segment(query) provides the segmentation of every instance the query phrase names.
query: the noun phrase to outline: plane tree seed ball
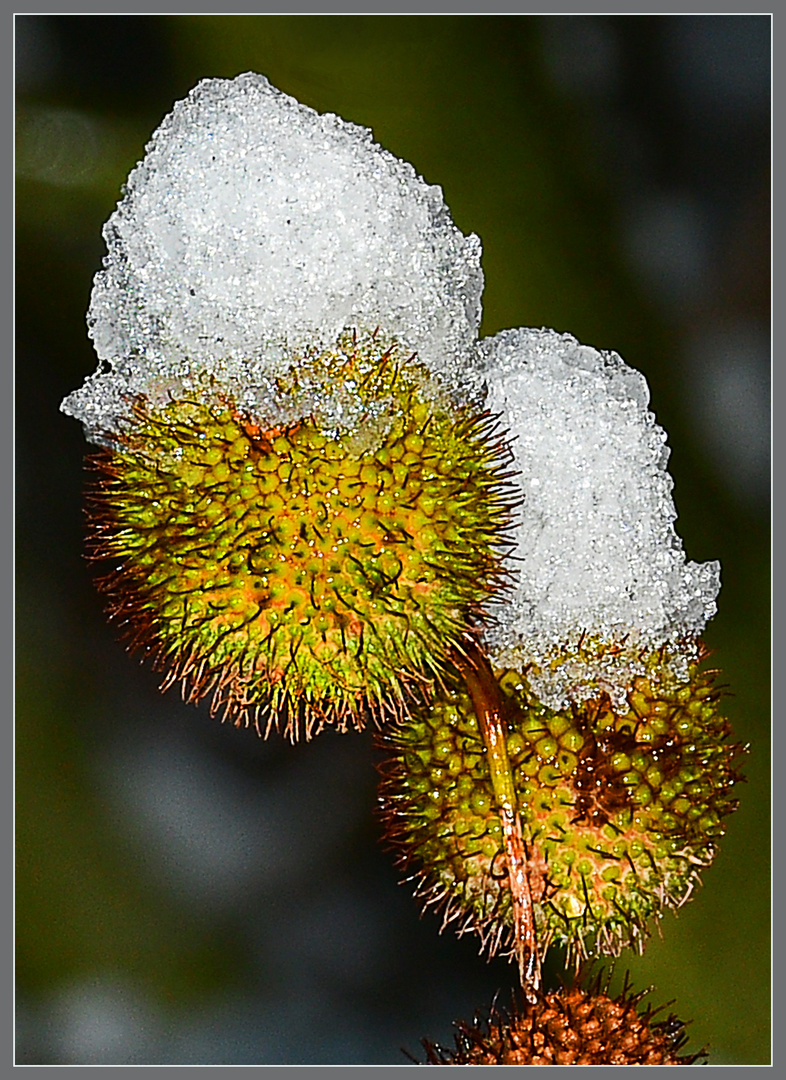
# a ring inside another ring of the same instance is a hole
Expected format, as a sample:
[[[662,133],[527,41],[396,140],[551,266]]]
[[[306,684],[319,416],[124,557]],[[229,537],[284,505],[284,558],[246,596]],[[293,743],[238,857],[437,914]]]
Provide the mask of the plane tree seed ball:
[[[507,751],[522,824],[539,945],[543,953],[553,941],[565,946],[574,962],[593,952],[617,955],[624,946],[642,947],[649,919],[688,900],[701,869],[713,860],[727,815],[737,806],[731,791],[739,776],[732,765],[741,748],[728,742],[729,725],[719,712],[720,692],[713,687],[714,672],[701,672],[695,663],[684,682],[674,680],[667,658],[660,653],[641,658],[648,674],[634,679],[624,708],[614,708],[607,694],[560,712],[535,702],[524,676],[510,670],[498,673],[504,702]],[[389,841],[425,903],[436,905],[458,929],[476,931],[489,952],[511,943],[512,906],[504,859],[502,832],[484,746],[468,694],[456,682],[405,723],[382,735],[388,757],[382,768],[381,804]]]
[[[312,403],[307,419],[265,431],[224,394],[207,384],[202,394],[156,407],[140,398],[117,446],[98,455],[101,478],[93,503],[94,554],[112,560],[112,572],[102,581],[114,616],[167,673],[165,685],[179,682],[188,701],[212,697],[212,708],[234,722],[283,726],[293,738],[303,725],[307,736],[326,723],[361,726],[367,713],[396,713],[410,688],[433,679],[499,579],[499,551],[508,517],[503,469],[508,455],[485,415],[449,405],[414,362],[371,338],[345,341],[341,350],[300,359],[288,378],[287,393]],[[317,419],[320,396],[345,394],[355,410],[347,428],[328,428]]]
[[[657,1018],[662,1009],[638,1008],[644,994],[632,994],[626,985],[621,994],[614,998],[596,986],[588,990],[575,986],[537,995],[537,1001],[505,1010],[494,1006],[487,1019],[477,1018],[471,1023],[456,1023],[455,1048],[447,1048],[423,1039],[427,1057],[426,1064],[441,1065],[689,1065],[706,1060],[706,1053],[681,1054],[687,1041],[686,1025],[673,1014]]]

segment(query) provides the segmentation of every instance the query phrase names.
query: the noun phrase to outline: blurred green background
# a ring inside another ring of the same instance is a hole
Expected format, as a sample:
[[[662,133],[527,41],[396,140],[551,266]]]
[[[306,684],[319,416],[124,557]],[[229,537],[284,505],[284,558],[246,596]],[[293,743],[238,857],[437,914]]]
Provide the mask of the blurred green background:
[[[302,102],[373,128],[376,140],[442,187],[457,225],[484,242],[484,334],[519,325],[555,327],[597,347],[613,349],[647,375],[658,420],[669,432],[679,529],[690,560],[722,560],[721,610],[705,636],[732,692],[725,704],[739,741],[750,744],[740,802],[715,864],[689,905],[662,920],[643,957],[623,955],[615,969],[690,1020],[691,1050],[709,1044],[713,1064],[769,1062],[770,947],[769,148],[770,19],[766,16],[299,16],[17,16],[16,25],[17,835],[17,1063],[404,1063],[401,1046],[416,1054],[421,1036],[448,1044],[453,1019],[468,1018],[512,984],[507,964],[478,959],[474,941],[439,934],[436,916],[422,917],[379,844],[369,736],[330,736],[297,748],[219,726],[199,710],[157,693],[155,673],[129,659],[104,621],[83,553],[83,438],[78,425],[58,412],[59,401],[96,366],[83,317],[103,251],[101,228],[154,127],[199,79],[254,69]]]

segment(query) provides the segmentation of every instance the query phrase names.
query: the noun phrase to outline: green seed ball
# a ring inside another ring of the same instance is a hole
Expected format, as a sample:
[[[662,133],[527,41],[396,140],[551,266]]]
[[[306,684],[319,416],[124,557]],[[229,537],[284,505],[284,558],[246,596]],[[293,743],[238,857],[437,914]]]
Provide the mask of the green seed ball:
[[[325,723],[361,727],[370,714],[402,712],[409,687],[434,678],[501,576],[501,547],[509,517],[504,472],[508,452],[493,439],[485,419],[438,396],[422,369],[370,338],[346,340],[333,352],[303,360],[288,376],[293,394],[305,382],[322,384],[334,394],[346,385],[361,402],[360,418],[381,412],[386,419],[367,434],[353,430],[326,433],[312,418],[268,431],[210,386],[201,397],[157,406],[141,398],[134,406],[134,420],[115,449],[102,453],[92,536],[95,555],[112,560],[113,571],[102,587],[110,596],[110,610],[131,629],[132,639],[168,671],[165,685],[180,681],[188,701],[212,695],[211,709],[238,724],[282,725],[292,738],[319,730]],[[434,446],[456,463],[453,473],[436,472]]]
[[[649,921],[689,898],[701,867],[711,863],[727,816],[736,806],[731,790],[740,777],[732,765],[741,748],[728,742],[729,726],[717,710],[718,695],[712,692],[713,673],[702,674],[695,664],[682,681],[673,675],[668,656],[658,654],[646,658],[648,674],[632,686],[628,702],[637,719],[633,724],[624,709],[610,715],[611,703],[589,702],[558,715],[536,702],[520,672],[497,672],[504,707],[505,745],[529,862],[528,875],[541,951],[552,941],[563,945],[577,962],[592,951],[614,954],[646,937]],[[428,705],[378,738],[386,754],[380,798],[387,839],[409,877],[419,881],[418,894],[463,929],[472,926],[488,949],[511,944],[512,911],[498,806],[471,699],[457,678]],[[429,818],[426,802],[409,783],[411,762],[417,762],[417,774],[442,763],[448,740],[451,746],[451,770],[443,770],[441,815]],[[704,726],[693,724],[689,741],[681,736],[685,716],[696,699],[714,702],[713,714]],[[648,722],[652,716],[669,722],[660,734],[654,733]],[[483,847],[469,851],[465,835],[483,836]]]

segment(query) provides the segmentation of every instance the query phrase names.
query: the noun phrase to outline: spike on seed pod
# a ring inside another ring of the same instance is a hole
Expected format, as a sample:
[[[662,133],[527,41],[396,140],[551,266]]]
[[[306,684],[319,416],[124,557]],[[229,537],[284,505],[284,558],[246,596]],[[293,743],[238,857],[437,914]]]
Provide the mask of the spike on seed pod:
[[[500,551],[509,514],[504,468],[508,454],[489,417],[451,403],[414,359],[370,336],[350,335],[333,351],[299,358],[276,388],[305,418],[267,429],[208,379],[203,392],[160,405],[138,397],[120,438],[94,458],[101,477],[92,497],[92,556],[113,561],[113,569],[98,585],[109,597],[109,615],[126,629],[132,648],[140,648],[167,672],[162,689],[179,682],[186,701],[212,698],[211,709],[239,725],[254,722],[260,730],[283,726],[290,738],[312,734],[326,724],[361,727],[367,714],[396,714],[413,688],[439,676],[448,649],[470,625],[489,594],[501,582]],[[328,396],[331,427],[318,413]]]
[[[633,994],[626,979],[622,993],[613,998],[597,979],[587,991],[575,985],[552,992],[538,992],[533,1001],[513,1005],[508,1011],[493,1005],[487,1017],[476,1016],[472,1023],[456,1022],[455,1048],[445,1048],[423,1039],[427,1065],[690,1065],[706,1061],[706,1050],[693,1054],[681,1054],[687,1041],[686,1025],[673,1014],[657,1019],[667,1006],[639,1008],[646,993]]]
[[[615,709],[606,694],[563,711],[550,710],[533,699],[525,677],[511,670],[497,672],[502,695],[507,757],[521,821],[538,947],[542,956],[552,941],[566,946],[570,961],[578,963],[591,952],[617,955],[624,946],[643,948],[650,919],[684,903],[714,856],[726,816],[737,807],[731,789],[741,777],[732,766],[742,747],[729,743],[730,727],[718,710],[720,692],[713,684],[716,673],[691,664],[687,680],[675,678],[664,651],[641,658],[647,672],[628,688],[626,707]],[[490,955],[502,948],[516,949],[513,912],[500,817],[490,774],[489,760],[469,694],[456,679],[410,718],[378,736],[387,758],[381,763],[380,805],[387,839],[424,904],[435,906],[460,933],[474,931]]]

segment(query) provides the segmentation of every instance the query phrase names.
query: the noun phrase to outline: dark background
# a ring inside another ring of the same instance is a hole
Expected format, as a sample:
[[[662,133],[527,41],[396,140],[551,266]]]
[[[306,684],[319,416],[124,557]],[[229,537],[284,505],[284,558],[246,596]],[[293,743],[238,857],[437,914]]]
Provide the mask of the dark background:
[[[200,78],[257,70],[303,102],[373,128],[378,141],[442,187],[458,227],[479,233],[485,250],[484,334],[517,325],[548,326],[619,353],[650,380],[653,408],[670,437],[679,531],[690,559],[723,561],[720,612],[705,634],[732,692],[725,704],[739,740],[751,745],[739,809],[703,886],[678,916],[666,915],[642,958],[624,954],[615,969],[692,1021],[690,1049],[709,1044],[715,1064],[769,1061],[769,725],[770,21],[768,16],[299,16],[18,16],[16,22],[17,148],[16,392],[17,624],[17,1062],[22,1063],[402,1063],[424,1035],[448,1043],[453,1019],[470,1017],[513,981],[507,963],[479,960],[474,940],[439,933],[435,916],[422,917],[379,844],[370,737],[326,735],[298,747],[221,727],[200,710],[158,693],[156,675],[127,657],[104,619],[83,554],[83,438],[78,425],[58,412],[59,401],[96,367],[83,316],[103,251],[100,230],[154,127]]]

